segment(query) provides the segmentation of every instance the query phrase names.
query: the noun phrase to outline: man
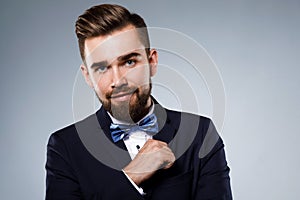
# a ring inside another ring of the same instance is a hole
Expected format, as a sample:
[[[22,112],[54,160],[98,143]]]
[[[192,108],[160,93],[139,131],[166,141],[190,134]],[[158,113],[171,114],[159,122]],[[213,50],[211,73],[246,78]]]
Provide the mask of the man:
[[[76,23],[76,31],[82,60],[81,71],[88,85],[94,90],[102,105],[101,109],[94,114],[87,118],[52,134],[47,147],[47,161],[46,165],[47,175],[46,199],[102,199],[112,200],[123,199],[127,200],[140,199],[216,199],[232,199],[230,186],[229,171],[225,158],[224,146],[213,125],[209,119],[195,115],[168,110],[159,105],[151,95],[151,77],[155,75],[157,68],[158,54],[155,49],[151,49],[146,26],[143,19],[138,14],[132,14],[123,7],[116,5],[103,4],[89,9],[79,17]],[[214,141],[213,146],[207,145],[207,140]]]

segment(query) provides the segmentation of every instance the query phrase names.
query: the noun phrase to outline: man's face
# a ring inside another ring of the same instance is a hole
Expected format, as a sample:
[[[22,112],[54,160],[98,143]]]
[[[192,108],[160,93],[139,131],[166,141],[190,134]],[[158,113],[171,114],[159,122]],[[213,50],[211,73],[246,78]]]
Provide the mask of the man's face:
[[[95,91],[104,108],[109,112],[117,119],[129,122],[135,122],[142,118],[147,113],[151,103],[150,95],[151,89],[150,77],[156,73],[157,59],[157,52],[153,48],[148,55],[146,54],[145,47],[140,41],[137,30],[131,25],[124,28],[109,35],[95,37],[86,40],[85,44],[86,66],[81,66],[82,72],[87,82]]]

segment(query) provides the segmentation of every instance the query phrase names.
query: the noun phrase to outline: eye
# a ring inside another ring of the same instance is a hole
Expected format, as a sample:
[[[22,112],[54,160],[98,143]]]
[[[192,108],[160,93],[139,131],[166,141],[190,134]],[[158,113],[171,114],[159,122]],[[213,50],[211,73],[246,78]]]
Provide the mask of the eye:
[[[131,67],[135,65],[136,63],[136,61],[132,59],[129,60],[128,59],[125,63],[126,68],[127,67]]]
[[[107,71],[108,67],[106,66],[100,66],[96,68],[96,71],[101,73],[105,73],[103,72]]]

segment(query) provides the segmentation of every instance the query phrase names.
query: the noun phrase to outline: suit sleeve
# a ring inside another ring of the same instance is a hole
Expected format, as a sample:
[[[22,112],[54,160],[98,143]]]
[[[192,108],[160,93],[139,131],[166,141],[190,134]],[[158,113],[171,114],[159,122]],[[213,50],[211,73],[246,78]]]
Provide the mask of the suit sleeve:
[[[230,170],[227,164],[225,156],[224,145],[222,140],[219,136],[212,122],[210,122],[207,132],[203,140],[201,147],[198,152],[199,152],[198,156],[199,162],[198,177],[196,185],[195,200],[232,200],[232,196],[231,192],[229,172]]]
[[[50,138],[48,142],[47,148],[46,177],[46,200],[66,200],[64,199],[72,200],[76,200],[81,199],[80,187],[74,172],[68,160],[68,156],[67,151],[63,142],[61,138],[57,134],[53,134]]]

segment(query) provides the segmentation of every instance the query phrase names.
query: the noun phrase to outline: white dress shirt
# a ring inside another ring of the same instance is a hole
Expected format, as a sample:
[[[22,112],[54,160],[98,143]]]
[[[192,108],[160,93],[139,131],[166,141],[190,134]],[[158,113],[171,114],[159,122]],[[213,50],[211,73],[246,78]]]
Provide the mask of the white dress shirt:
[[[125,144],[131,158],[132,159],[136,158],[135,157],[138,153],[139,149],[141,149],[144,145],[148,139],[152,139],[152,135],[150,135],[143,131],[139,130],[131,132],[130,132],[128,136],[123,138],[123,140]],[[142,188],[137,186],[129,176],[123,171],[126,176],[135,188],[138,190],[141,195],[145,195]],[[109,112],[108,114],[114,124],[129,124],[129,123],[115,119]],[[148,114],[138,122],[135,124],[137,124],[147,117],[153,113],[154,109],[154,105],[153,103]]]

